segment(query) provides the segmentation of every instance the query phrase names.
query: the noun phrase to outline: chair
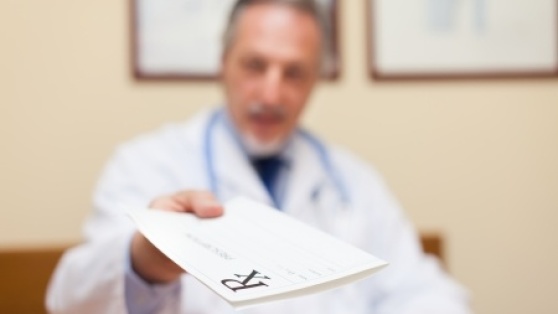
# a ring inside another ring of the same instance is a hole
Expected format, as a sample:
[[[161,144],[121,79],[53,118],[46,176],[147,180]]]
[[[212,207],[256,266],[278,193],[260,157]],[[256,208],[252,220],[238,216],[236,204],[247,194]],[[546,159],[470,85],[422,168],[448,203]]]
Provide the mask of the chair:
[[[1,274],[0,287],[0,313],[28,314],[46,313],[44,305],[44,296],[50,276],[65,248],[43,248],[39,249],[22,249],[6,250],[0,251],[0,270]]]
[[[430,254],[438,258],[441,264],[445,267],[445,262],[444,239],[441,234],[437,233],[422,233],[420,238],[423,250],[425,253]]]

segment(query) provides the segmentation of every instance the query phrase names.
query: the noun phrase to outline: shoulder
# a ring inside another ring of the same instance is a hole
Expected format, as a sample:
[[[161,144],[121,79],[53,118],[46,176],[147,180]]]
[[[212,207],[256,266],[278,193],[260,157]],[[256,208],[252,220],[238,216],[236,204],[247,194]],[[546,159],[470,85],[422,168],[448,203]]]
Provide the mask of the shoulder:
[[[332,162],[335,166],[339,168],[342,173],[351,174],[352,177],[362,178],[366,178],[370,180],[381,180],[381,176],[373,164],[357,155],[352,151],[345,147],[337,144],[328,143],[326,146],[331,156]]]
[[[329,159],[331,169],[346,188],[353,198],[368,202],[384,198],[390,195],[391,193],[383,177],[377,169],[368,161],[358,156],[350,150],[345,147],[316,138],[323,147]]]
[[[195,162],[202,149],[203,143],[203,135],[207,121],[212,111],[210,110],[204,110],[184,121],[180,122],[168,123],[154,130],[140,134],[117,146],[110,160],[112,162],[123,162],[130,166],[140,163],[145,166],[145,164],[157,165],[160,167],[169,167],[178,162]]]
[[[128,197],[145,201],[162,194],[170,193],[182,188],[193,186],[197,187],[201,184],[203,157],[201,146],[203,141],[198,134],[203,127],[207,113],[201,113],[184,122],[167,124],[155,130],[141,134],[118,146],[106,164],[98,180],[95,195],[97,202],[112,204],[114,198]]]
[[[117,153],[126,152],[142,152],[151,155],[163,154],[169,150],[180,150],[197,148],[202,142],[203,128],[210,112],[204,111],[185,121],[172,123],[168,123],[154,130],[140,134],[119,145],[116,150]]]
[[[166,124],[155,130],[138,135],[128,141],[118,145],[105,167],[105,176],[114,177],[114,176],[125,177],[129,179],[152,178],[161,177],[165,178],[181,176],[185,169],[193,169],[202,162],[201,150],[203,139],[201,133],[208,115],[207,112],[203,112],[183,122]]]

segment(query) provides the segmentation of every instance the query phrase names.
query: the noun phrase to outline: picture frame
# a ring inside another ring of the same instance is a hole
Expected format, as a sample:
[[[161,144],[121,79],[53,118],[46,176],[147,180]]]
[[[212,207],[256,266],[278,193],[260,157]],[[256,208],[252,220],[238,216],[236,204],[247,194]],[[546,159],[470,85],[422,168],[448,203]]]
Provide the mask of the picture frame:
[[[235,0],[130,0],[131,30],[131,48],[132,54],[131,61],[132,75],[137,80],[175,80],[198,81],[213,81],[218,79],[221,58],[222,44],[221,40],[223,31]],[[338,45],[338,21],[339,17],[338,0],[319,0],[328,30],[327,51],[323,65],[322,78],[328,80],[336,80],[340,74],[340,55]]]
[[[469,79],[534,78],[558,78],[558,0],[552,0],[403,0],[366,0],[366,7],[368,53],[367,58],[370,77],[375,80]]]

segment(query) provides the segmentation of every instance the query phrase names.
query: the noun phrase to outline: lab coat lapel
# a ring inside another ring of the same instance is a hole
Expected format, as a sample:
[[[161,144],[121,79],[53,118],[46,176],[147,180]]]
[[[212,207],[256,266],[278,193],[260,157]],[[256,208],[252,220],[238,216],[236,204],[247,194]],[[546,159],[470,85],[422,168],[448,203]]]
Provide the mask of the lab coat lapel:
[[[315,198],[320,191],[322,184],[325,184],[327,178],[324,173],[322,164],[317,153],[302,136],[297,135],[294,139],[288,153],[291,167],[284,202],[284,210],[294,215],[299,215],[307,211],[311,210],[310,202]]]
[[[215,125],[215,129],[213,133],[212,142],[214,155],[213,157],[215,170],[221,201],[225,202],[230,199],[237,196],[245,196],[267,204],[273,204],[271,199],[238,142],[222,120]]]

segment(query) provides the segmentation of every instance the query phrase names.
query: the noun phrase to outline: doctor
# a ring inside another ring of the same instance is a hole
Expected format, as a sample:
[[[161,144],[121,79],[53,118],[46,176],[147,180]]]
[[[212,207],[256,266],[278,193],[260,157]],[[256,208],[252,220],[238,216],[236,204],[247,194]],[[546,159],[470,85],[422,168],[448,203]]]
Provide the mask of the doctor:
[[[59,264],[49,286],[47,308],[53,313],[234,313],[228,305],[169,260],[136,231],[120,209],[149,206],[158,210],[189,212],[209,219],[223,214],[221,203],[235,196],[242,195],[272,205],[306,223],[317,227],[390,262],[389,267],[371,278],[346,287],[315,295],[247,309],[244,313],[293,313],[458,314],[469,313],[467,296],[459,286],[443,272],[435,261],[423,255],[414,230],[378,175],[367,164],[345,151],[321,141],[298,126],[300,116],[319,76],[324,34],[315,4],[310,0],[241,0],[235,4],[226,32],[222,69],[226,106],[200,114],[185,124],[170,125],[121,146],[106,168],[94,196],[94,210],[85,227],[86,242],[67,252]]]

